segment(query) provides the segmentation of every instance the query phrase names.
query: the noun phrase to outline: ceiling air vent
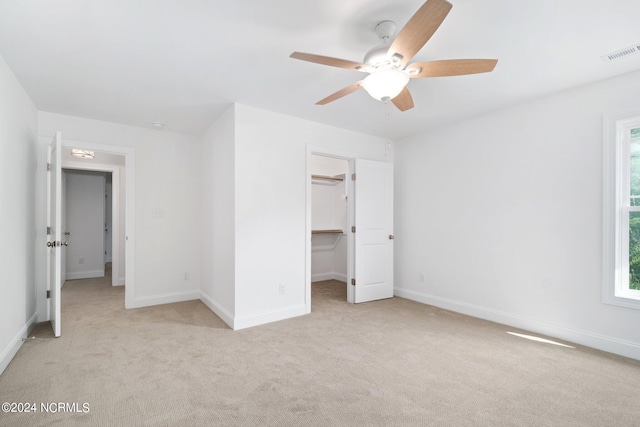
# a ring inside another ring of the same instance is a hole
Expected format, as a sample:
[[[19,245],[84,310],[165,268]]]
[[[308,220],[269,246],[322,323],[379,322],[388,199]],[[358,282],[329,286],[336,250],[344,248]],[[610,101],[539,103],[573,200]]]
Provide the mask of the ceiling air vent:
[[[620,59],[627,56],[640,53],[640,44],[632,46],[609,53],[601,57],[602,61],[608,62]]]

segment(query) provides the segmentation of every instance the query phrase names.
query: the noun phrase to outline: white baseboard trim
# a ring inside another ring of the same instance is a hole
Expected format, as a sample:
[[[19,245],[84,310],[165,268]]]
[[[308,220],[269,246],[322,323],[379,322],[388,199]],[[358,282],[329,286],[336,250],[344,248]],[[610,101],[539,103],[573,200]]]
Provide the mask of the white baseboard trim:
[[[200,300],[215,314],[222,320],[231,328],[234,329],[234,315],[229,312],[220,305],[204,292],[200,291]]]
[[[334,272],[333,279],[334,280],[342,281],[343,282],[347,282],[347,276],[346,274],[338,273]]]
[[[317,274],[312,274],[311,279],[312,282],[316,282],[320,281],[331,280],[333,279],[333,273],[319,273]]]
[[[142,297],[136,297],[132,308],[139,308],[164,304],[195,300],[199,299],[199,291],[188,291],[182,292],[169,293],[158,295]]]
[[[37,320],[37,313],[36,311],[16,335],[2,351],[0,354],[0,374],[2,374],[22,345],[23,343],[22,339],[27,337],[30,332],[32,331],[36,324]]]
[[[467,315],[491,321],[513,327],[545,335],[581,345],[635,359],[640,360],[640,343],[631,342],[582,330],[575,329],[540,321],[521,317],[513,314],[427,294],[411,290],[396,287],[393,295]]]
[[[100,277],[104,277],[105,273],[103,268],[100,270],[85,271],[75,272],[67,272],[65,276],[65,280],[74,280],[92,278]]]
[[[347,281],[347,275],[342,273],[334,272],[329,272],[327,273],[321,273],[315,274],[311,276],[311,281],[313,282],[329,280],[337,280],[345,282]]]
[[[233,329],[236,330],[243,329],[264,324],[287,319],[299,316],[306,314],[306,306],[302,304],[295,306],[260,314],[235,318]]]

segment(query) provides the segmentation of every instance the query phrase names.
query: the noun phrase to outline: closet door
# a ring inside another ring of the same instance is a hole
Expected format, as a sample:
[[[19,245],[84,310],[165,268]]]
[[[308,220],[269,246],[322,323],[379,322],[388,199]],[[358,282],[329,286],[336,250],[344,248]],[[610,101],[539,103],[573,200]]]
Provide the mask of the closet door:
[[[355,183],[355,275],[355,303],[365,302],[393,297],[393,165],[389,163],[365,160],[356,160],[355,165],[356,178]]]

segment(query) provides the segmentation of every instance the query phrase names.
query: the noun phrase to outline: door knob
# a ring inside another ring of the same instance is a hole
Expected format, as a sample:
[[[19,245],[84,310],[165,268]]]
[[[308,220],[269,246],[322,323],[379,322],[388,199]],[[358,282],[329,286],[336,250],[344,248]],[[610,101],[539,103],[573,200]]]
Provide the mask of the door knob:
[[[66,246],[68,246],[69,242],[68,244],[68,241],[65,241],[61,243],[61,245]]]
[[[389,240],[392,240],[396,237],[394,235],[389,235]]]
[[[55,242],[47,242],[47,247],[55,247]]]

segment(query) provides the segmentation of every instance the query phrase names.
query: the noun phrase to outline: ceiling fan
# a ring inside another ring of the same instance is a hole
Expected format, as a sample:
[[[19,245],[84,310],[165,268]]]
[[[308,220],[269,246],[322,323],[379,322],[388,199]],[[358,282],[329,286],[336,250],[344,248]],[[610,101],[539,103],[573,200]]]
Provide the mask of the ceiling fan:
[[[415,78],[450,76],[491,72],[497,63],[496,59],[474,59],[440,60],[407,64],[432,36],[442,23],[453,6],[445,0],[427,0],[418,10],[401,30],[391,45],[389,42],[395,31],[396,25],[393,21],[381,21],[374,30],[383,43],[372,49],[366,54],[362,63],[330,57],[298,52],[293,52],[289,57],[320,64],[369,73],[365,78],[332,94],[316,103],[322,106],[363,88],[374,98],[385,102],[390,100],[402,112],[414,107],[413,99],[407,87],[409,80]]]

